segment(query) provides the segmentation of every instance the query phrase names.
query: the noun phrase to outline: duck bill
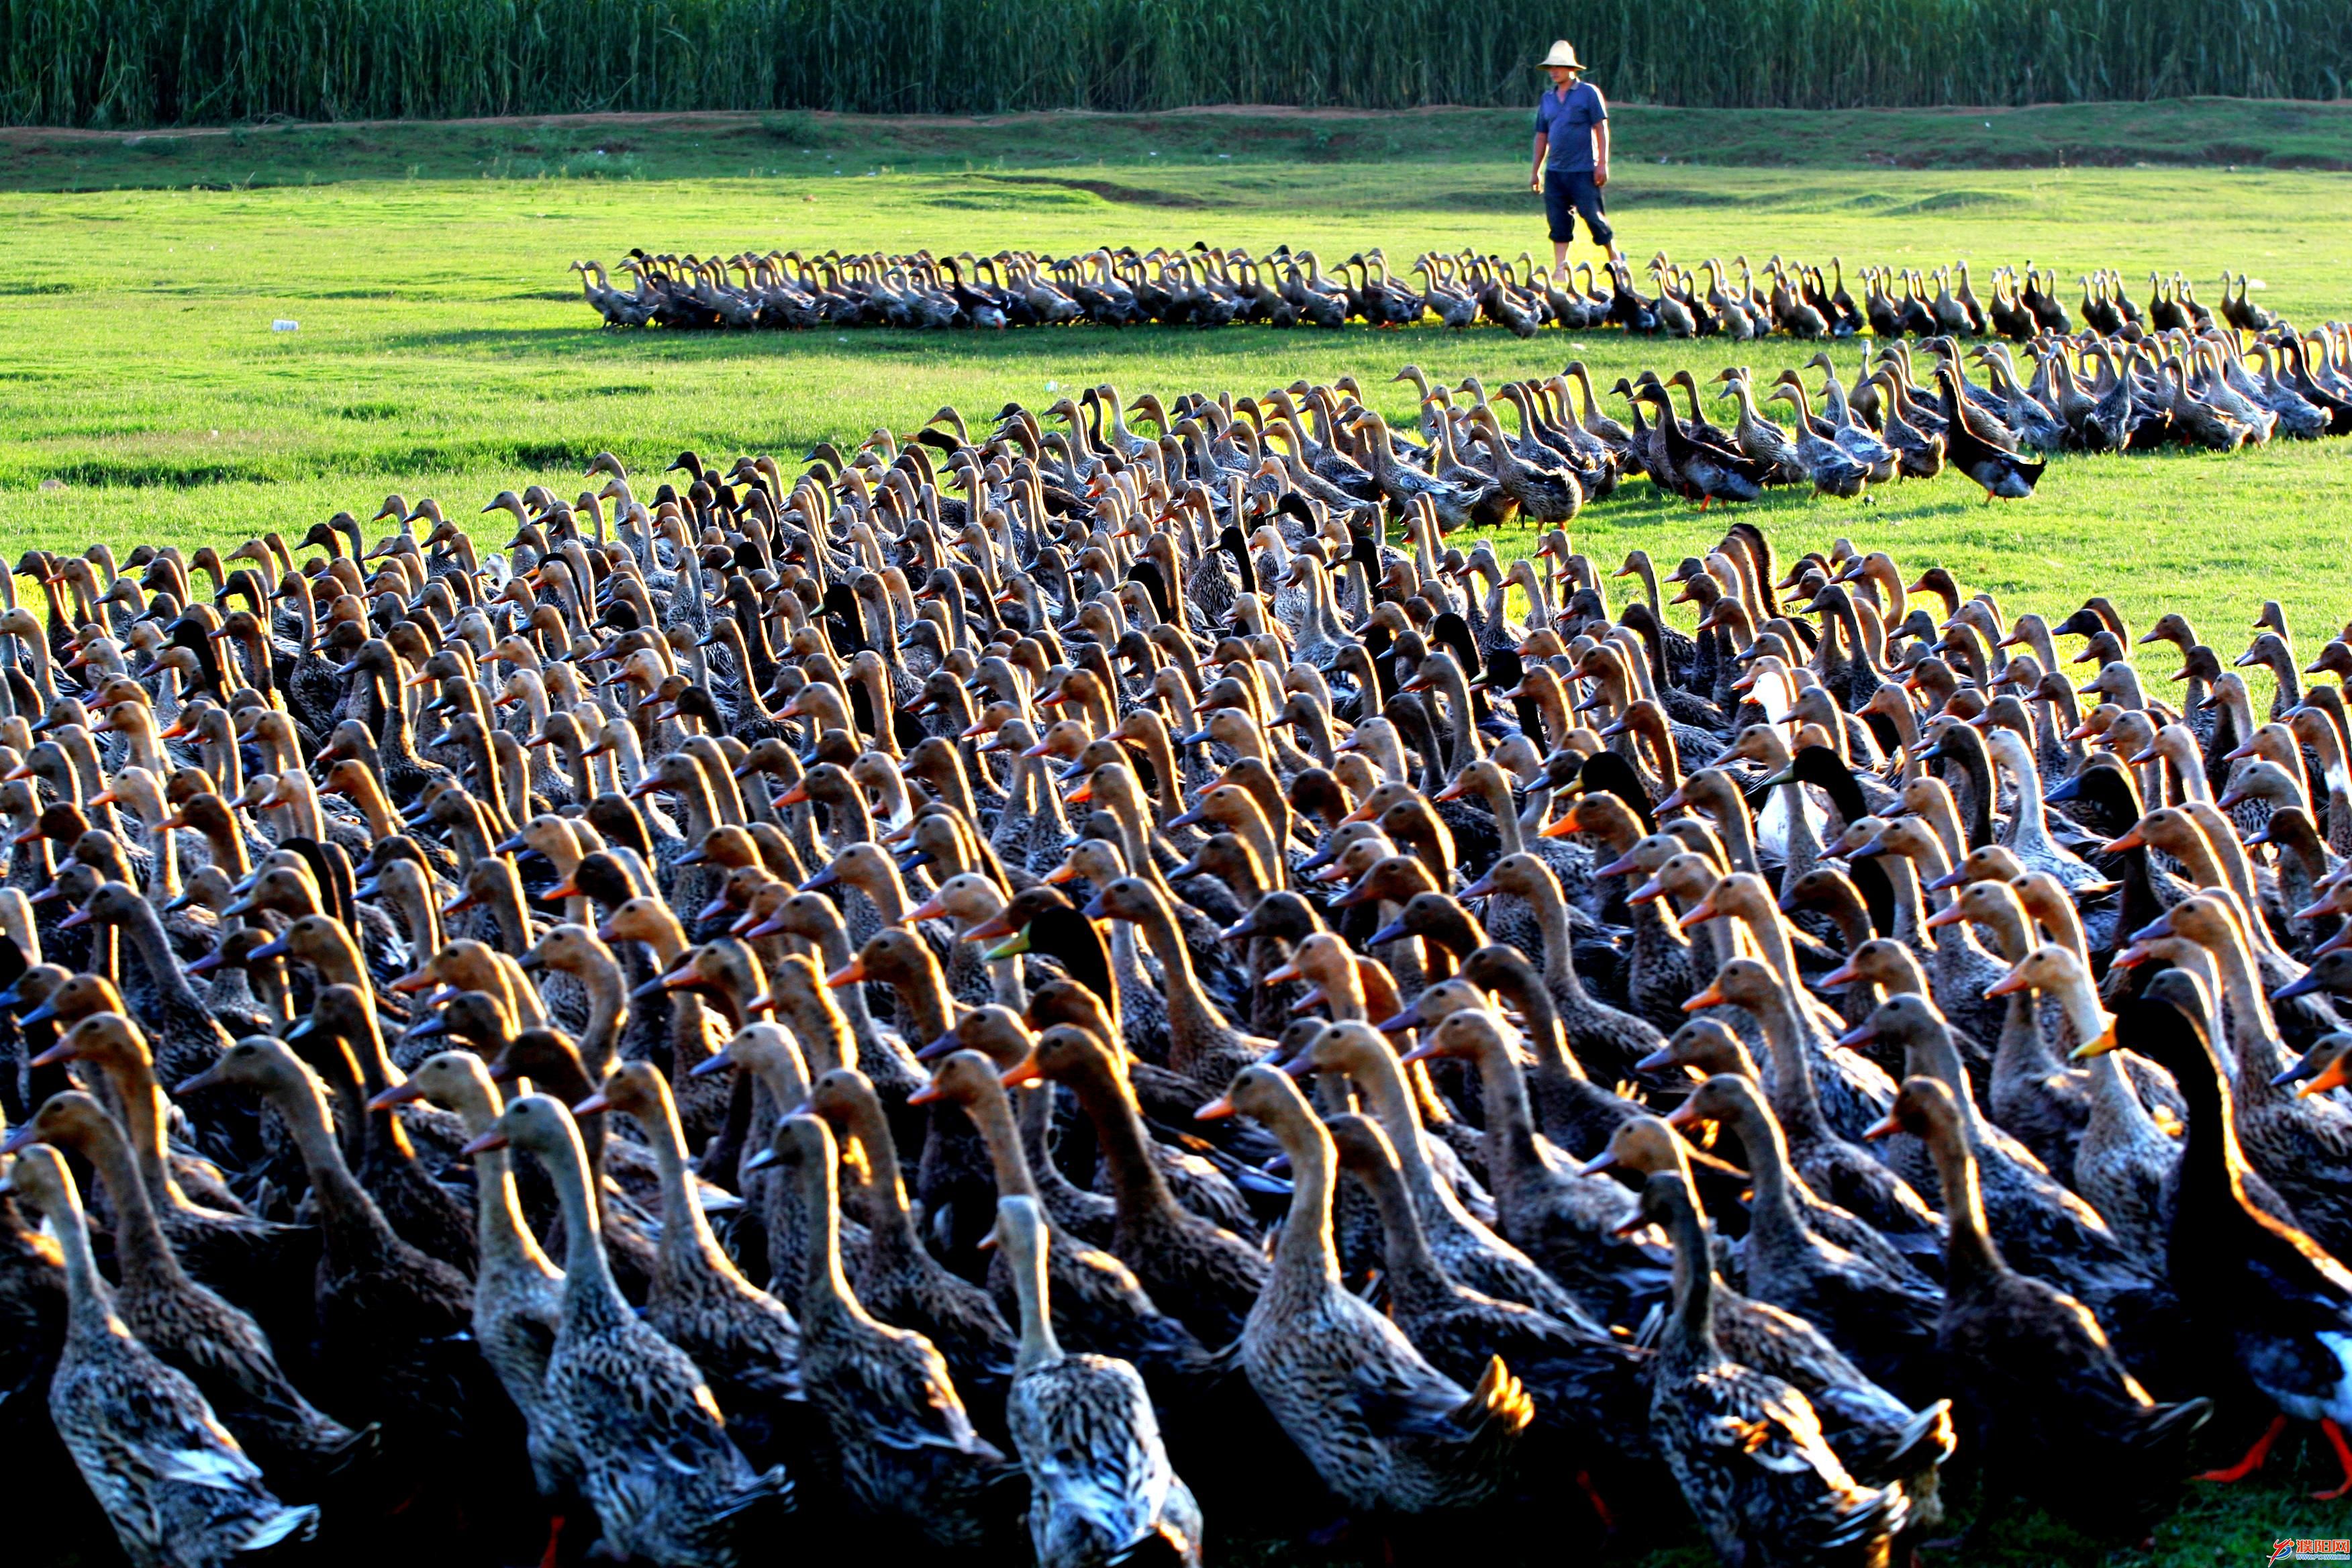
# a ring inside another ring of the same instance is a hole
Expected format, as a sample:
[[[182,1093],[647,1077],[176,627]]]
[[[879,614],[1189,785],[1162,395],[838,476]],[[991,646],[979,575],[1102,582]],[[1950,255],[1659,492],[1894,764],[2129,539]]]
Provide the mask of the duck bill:
[[[824,983],[828,988],[840,988],[865,982],[868,975],[862,956],[854,956],[849,963],[827,974]]]
[[[2322,1068],[2307,1083],[2301,1086],[2296,1091],[2298,1098],[2305,1098],[2352,1083],[2352,1075],[2347,1075],[2345,1066],[2345,1058],[2340,1056]]]
[[[389,1087],[370,1098],[366,1103],[366,1109],[371,1111],[384,1111],[402,1104],[422,1101],[425,1097],[424,1091],[412,1080]]]
[[[1002,939],[1013,935],[1014,929],[1001,911],[964,933],[964,940],[974,942]]]
[[[1709,1007],[1727,1005],[1727,999],[1720,990],[1718,984],[1710,983],[1705,990],[1682,1004],[1682,1010],[1686,1013],[1696,1012]]]
[[[2068,1056],[2071,1061],[2085,1061],[2108,1053],[2117,1048],[2114,1019],[2108,1016],[2099,1034],[2093,1038],[2076,1047]]]
[[[1199,1121],[1219,1121],[1232,1118],[1237,1112],[1229,1096],[1222,1096],[1202,1105],[1194,1110],[1193,1119]]]
[[[1703,900],[1690,910],[1680,917],[1676,923],[1679,930],[1689,931],[1715,918],[1716,912],[1710,897]]]

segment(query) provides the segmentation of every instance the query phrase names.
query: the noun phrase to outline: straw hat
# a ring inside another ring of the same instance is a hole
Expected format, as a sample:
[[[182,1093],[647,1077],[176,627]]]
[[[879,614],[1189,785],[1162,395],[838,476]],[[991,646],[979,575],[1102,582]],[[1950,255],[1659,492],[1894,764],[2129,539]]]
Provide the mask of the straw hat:
[[[1563,67],[1580,72],[1584,68],[1577,58],[1572,46],[1567,39],[1554,41],[1548,55],[1540,63],[1543,68]]]

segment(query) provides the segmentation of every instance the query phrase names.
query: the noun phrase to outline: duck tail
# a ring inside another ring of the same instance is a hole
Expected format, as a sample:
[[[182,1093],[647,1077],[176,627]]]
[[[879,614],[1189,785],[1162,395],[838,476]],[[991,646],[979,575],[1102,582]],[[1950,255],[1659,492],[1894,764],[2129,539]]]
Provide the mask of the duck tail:
[[[234,1550],[238,1558],[259,1556],[283,1545],[308,1542],[315,1537],[320,1524],[320,1509],[315,1505],[283,1506],[256,1521],[254,1530]]]
[[[1473,1436],[1514,1436],[1527,1427],[1534,1416],[1534,1401],[1499,1356],[1490,1356],[1485,1372],[1470,1395],[1451,1413],[1451,1419]]]
[[[1949,1399],[1941,1399],[1919,1412],[1900,1432],[1885,1471],[1893,1476],[1907,1476],[1923,1471],[1931,1472],[1952,1456],[1957,1442]]]
[[[1189,1539],[1169,1521],[1157,1520],[1144,1535],[1105,1558],[1107,1568],[1188,1568],[1200,1561],[1198,1544]]]
[[[772,1500],[782,1509],[790,1510],[794,1504],[794,1484],[782,1465],[776,1465],[761,1473],[733,1493],[720,1511],[720,1518],[730,1517]]]

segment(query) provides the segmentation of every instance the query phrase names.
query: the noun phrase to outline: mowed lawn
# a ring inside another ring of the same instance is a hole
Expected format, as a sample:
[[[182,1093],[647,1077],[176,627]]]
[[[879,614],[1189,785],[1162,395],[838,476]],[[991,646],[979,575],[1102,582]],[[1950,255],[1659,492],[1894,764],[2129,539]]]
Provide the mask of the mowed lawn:
[[[1402,270],[1423,249],[1545,250],[1539,211],[1526,192],[1522,115],[1464,111],[1427,116],[1045,116],[991,125],[778,116],[123,137],[0,132],[0,540],[8,552],[152,541],[223,543],[431,494],[455,517],[533,480],[575,494],[586,459],[609,448],[635,470],[658,470],[685,447],[712,458],[772,451],[789,467],[815,442],[910,428],[951,402],[982,426],[1009,399],[1041,407],[1082,387],[1244,393],[1350,372],[1392,416],[1412,413],[1400,367],[1493,384],[1586,360],[1601,387],[1641,368],[1754,366],[1760,385],[1814,345],[1630,341],[1616,333],[1198,330],[707,335],[601,332],[565,265],[646,249],[1076,249],[1114,244],[1314,247],[1328,264],[1375,245]],[[2184,269],[2210,300],[2224,267],[2255,278],[2255,300],[2305,323],[2352,312],[2351,113],[2328,107],[2202,104],[2131,110],[1793,116],[1623,112],[1612,213],[1633,256],[1845,258],[1923,268],[1966,258],[1982,294],[1996,263],[2055,267],[2071,307],[2080,272],[2117,266],[2144,301],[2150,269]],[[1780,493],[1748,510],[1787,555],[1843,537],[1998,593],[2006,609],[2066,613],[2091,593],[2110,594],[2137,627],[2177,607],[2226,658],[2242,648],[2262,600],[2278,598],[2312,649],[2352,617],[2352,441],[2245,452],[2057,458],[2032,500],[1989,507],[1962,478],[1891,486],[1859,505]],[[2200,1565],[2260,1561],[2276,1537],[2343,1535],[2352,1514],[2303,1497],[2333,1479],[2320,1444],[2283,1443],[2266,1485],[2197,1488],[2153,1544],[2105,1562]],[[1715,541],[1725,524],[1635,481],[1579,519],[1574,542],[1608,571],[1637,546],[1668,563]],[[1947,1562],[2032,1565],[2103,1561],[2101,1552],[2035,1515],[2002,1513]],[[2223,1463],[2252,1435],[2253,1412],[2218,1419],[2202,1458]],[[1851,383],[1866,342],[1831,346],[1841,379]],[[1700,1563],[1702,1549],[1612,1560]]]

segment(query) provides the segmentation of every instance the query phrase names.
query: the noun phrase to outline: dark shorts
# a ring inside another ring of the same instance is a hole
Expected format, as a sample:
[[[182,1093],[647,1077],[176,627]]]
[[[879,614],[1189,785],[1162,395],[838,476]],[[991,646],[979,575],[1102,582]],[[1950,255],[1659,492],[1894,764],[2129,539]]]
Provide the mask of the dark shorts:
[[[1549,237],[1555,243],[1567,243],[1574,238],[1574,216],[1581,214],[1593,242],[1605,247],[1612,243],[1614,232],[1606,220],[1602,194],[1590,171],[1573,173],[1547,167],[1545,177],[1544,197],[1549,226]]]

